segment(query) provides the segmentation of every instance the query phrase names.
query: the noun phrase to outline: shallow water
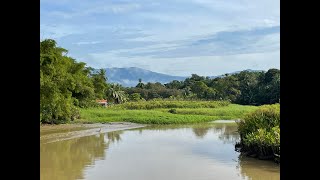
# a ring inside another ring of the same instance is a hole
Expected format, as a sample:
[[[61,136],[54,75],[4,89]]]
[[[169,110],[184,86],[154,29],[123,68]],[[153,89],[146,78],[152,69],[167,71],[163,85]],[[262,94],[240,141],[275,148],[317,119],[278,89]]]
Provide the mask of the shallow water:
[[[276,179],[280,179],[280,166],[270,161],[264,161],[240,156],[234,149],[235,142],[240,140],[237,131],[237,127],[235,123],[220,123],[197,124],[195,125],[153,126],[135,129],[103,133],[48,143],[41,142],[40,147],[40,174],[41,180],[74,180],[78,179],[101,180],[111,179],[112,180],[179,180],[244,179],[266,179],[271,180]]]

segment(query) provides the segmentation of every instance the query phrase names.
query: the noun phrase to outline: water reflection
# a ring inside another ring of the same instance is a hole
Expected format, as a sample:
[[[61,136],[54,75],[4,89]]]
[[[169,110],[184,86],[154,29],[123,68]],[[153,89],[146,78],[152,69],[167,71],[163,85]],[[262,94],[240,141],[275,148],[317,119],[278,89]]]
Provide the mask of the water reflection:
[[[207,133],[210,128],[211,127],[207,127],[201,126],[199,127],[193,127],[192,129],[196,137],[197,136],[199,138],[203,138]]]
[[[234,144],[241,139],[237,131],[237,128],[236,124],[220,124],[222,125],[217,125],[219,128],[221,132],[219,133],[218,138],[224,142],[225,143]]]
[[[112,142],[117,142],[121,141],[121,137],[119,136],[124,132],[122,131],[115,131],[113,132],[107,132],[106,135],[109,141]]]
[[[40,145],[40,173],[41,180],[63,180],[90,179],[94,180],[103,179],[118,179],[116,180],[128,179],[132,180],[139,179],[176,179],[174,180],[202,179],[280,179],[279,167],[272,162],[268,162],[240,156],[234,149],[235,142],[239,141],[239,137],[236,124],[197,124],[193,125],[179,125],[151,126],[142,128],[104,133],[96,135],[49,143]]]
[[[182,125],[153,125],[141,128],[128,130],[126,131],[139,131],[139,134],[143,135],[143,131],[149,130],[158,131],[168,131],[176,129],[189,129],[191,128],[195,136],[200,139],[204,138],[211,130],[214,134],[219,134],[219,138],[226,143],[235,143],[238,139],[239,141],[239,135],[237,132],[237,127],[236,123],[219,123],[215,124],[201,123],[200,124]]]
[[[111,132],[106,134],[100,134],[93,136],[89,136],[73,139],[44,144],[40,144],[40,180],[68,180],[83,179],[83,169],[87,166],[93,165],[96,160],[104,160],[106,156],[106,151],[104,150],[109,148],[110,143],[121,140],[120,135],[123,131],[119,131],[115,132]]]
[[[250,179],[261,179],[278,180],[280,179],[280,175],[279,171],[280,165],[276,165],[275,163],[271,161],[267,161],[259,160],[249,157],[239,155],[237,168],[238,168],[241,174],[241,177],[245,178],[246,177]]]
[[[232,144],[234,144],[241,139],[237,131],[237,127],[236,124],[216,124],[209,126],[204,124],[202,125],[192,126],[193,133],[194,133],[196,137],[200,138],[200,139],[205,137],[208,132],[211,131],[215,134],[217,134],[219,139],[225,143]]]

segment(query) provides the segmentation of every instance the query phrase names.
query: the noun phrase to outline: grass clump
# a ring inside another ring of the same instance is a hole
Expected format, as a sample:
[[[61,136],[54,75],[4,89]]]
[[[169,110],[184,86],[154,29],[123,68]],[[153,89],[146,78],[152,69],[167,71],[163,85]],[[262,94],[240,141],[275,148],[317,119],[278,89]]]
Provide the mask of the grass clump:
[[[177,110],[175,109],[171,109],[167,112],[174,114],[177,114]]]
[[[272,105],[265,105],[261,107],[255,111],[247,114],[243,119],[238,122],[238,130],[241,138],[241,142],[236,145],[237,148],[241,148],[241,152],[243,152],[248,155],[256,156],[260,159],[272,159],[276,160],[280,163],[280,104],[276,104]]]

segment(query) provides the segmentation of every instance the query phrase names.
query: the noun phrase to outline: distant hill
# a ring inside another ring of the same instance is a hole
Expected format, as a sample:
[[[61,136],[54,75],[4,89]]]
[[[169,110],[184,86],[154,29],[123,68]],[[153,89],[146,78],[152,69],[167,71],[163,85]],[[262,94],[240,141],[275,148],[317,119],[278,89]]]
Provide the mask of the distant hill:
[[[108,82],[117,83],[122,85],[126,87],[129,87],[136,86],[138,83],[140,77],[144,83],[151,82],[159,82],[163,84],[176,80],[182,81],[186,79],[186,78],[191,76],[173,76],[165,74],[155,72],[135,67],[130,67],[128,68],[105,68],[106,72],[106,75],[108,79]],[[220,75],[218,76],[208,76],[211,78],[223,77],[225,75]],[[260,71],[262,70],[255,70],[247,69],[247,71],[253,72]],[[230,75],[235,74],[240,72],[242,71],[235,71],[237,72],[228,73],[226,73]]]
[[[188,77],[177,76],[173,76],[165,74],[155,72],[135,67],[132,67],[128,68],[106,68],[106,75],[108,78],[108,82],[118,83],[126,87],[130,87],[135,86],[138,84],[139,80],[140,77],[144,83],[149,82],[159,82],[163,84],[174,80],[178,80],[180,81],[185,79]]]

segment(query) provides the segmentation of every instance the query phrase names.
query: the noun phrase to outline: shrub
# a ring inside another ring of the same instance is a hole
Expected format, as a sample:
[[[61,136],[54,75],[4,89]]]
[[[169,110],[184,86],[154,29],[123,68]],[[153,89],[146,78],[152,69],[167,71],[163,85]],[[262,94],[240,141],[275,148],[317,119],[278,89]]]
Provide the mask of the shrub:
[[[175,109],[171,109],[167,112],[174,114],[178,113],[177,112],[177,110]]]
[[[263,128],[269,131],[274,127],[276,126],[280,126],[280,106],[279,104],[275,104],[273,105],[265,105],[260,107],[260,108],[253,112],[246,115],[238,124],[239,125],[238,130],[242,138],[246,135],[252,132],[254,132],[261,128]]]
[[[246,152],[250,154],[255,154],[262,158],[270,158],[277,159],[277,161],[280,161],[280,104],[276,104],[272,105],[268,105],[262,106],[257,110],[246,115],[243,120],[238,121],[238,131],[240,135],[241,142],[235,146],[241,146],[241,151]]]

